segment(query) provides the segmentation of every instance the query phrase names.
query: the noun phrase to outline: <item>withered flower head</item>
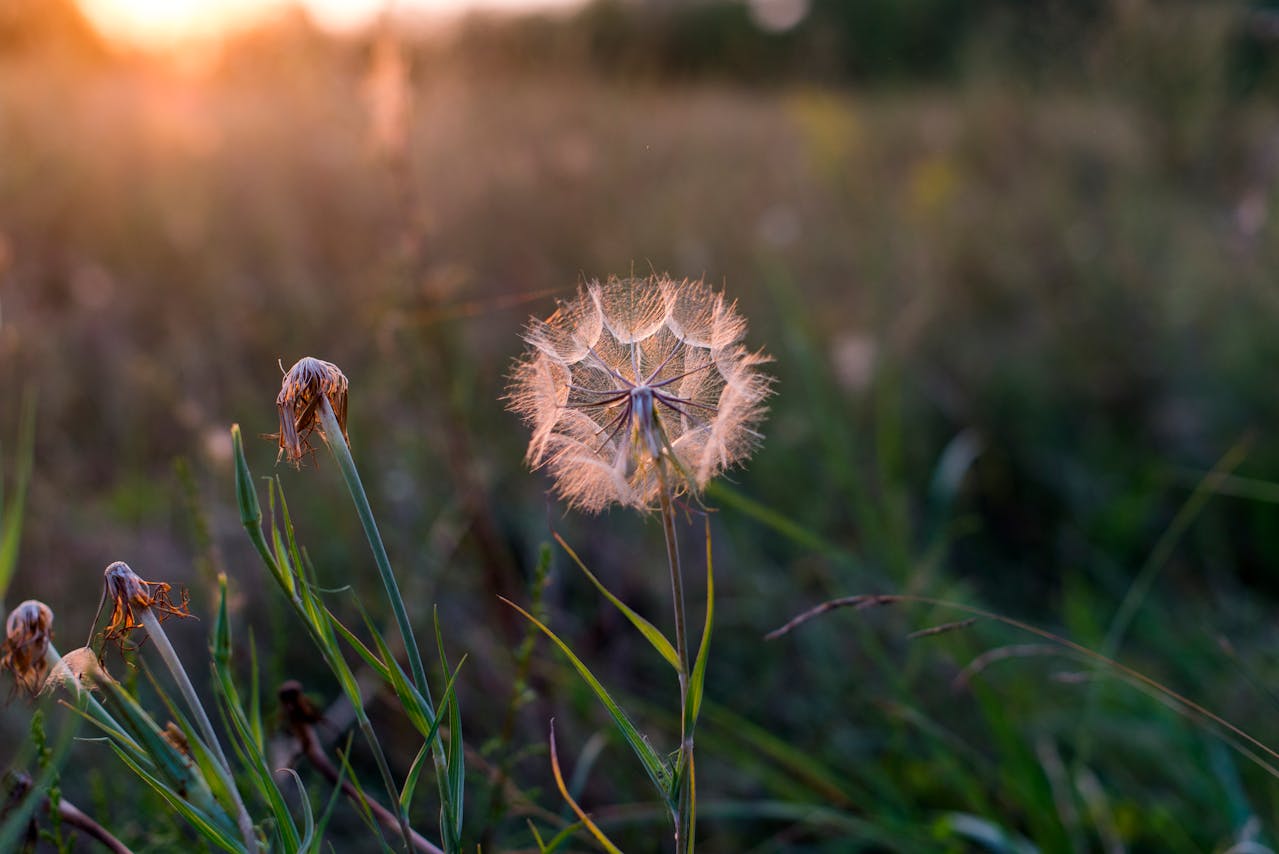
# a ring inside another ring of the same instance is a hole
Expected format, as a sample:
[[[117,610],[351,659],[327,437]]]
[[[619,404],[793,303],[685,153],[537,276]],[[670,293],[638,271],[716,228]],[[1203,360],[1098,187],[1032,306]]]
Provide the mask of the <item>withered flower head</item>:
[[[279,456],[298,466],[314,450],[309,440],[313,431],[318,430],[323,434],[320,411],[321,400],[328,400],[343,435],[343,439],[349,442],[346,431],[348,390],[348,380],[339,368],[332,363],[311,357],[302,357],[285,373],[277,400],[280,424],[278,438],[280,449]]]
[[[62,657],[50,672],[41,689],[42,693],[51,691],[60,686],[72,687],[77,692],[82,689],[93,690],[97,684],[111,679],[101,664],[95,651],[87,646],[70,651]]]
[[[675,491],[698,490],[722,470],[744,460],[762,437],[756,429],[764,414],[773,379],[758,369],[769,357],[743,346],[747,323],[724,297],[703,282],[654,276],[590,282],[545,321],[533,319],[524,333],[529,348],[515,366],[508,392],[508,408],[520,415],[533,432],[527,458],[533,468],[548,467],[560,496],[578,509],[596,513],[613,503],[644,509],[652,507],[662,483],[662,466],[668,461],[675,471],[670,485]]]
[[[11,673],[17,686],[33,696],[40,691],[48,667],[46,654],[52,635],[53,613],[47,605],[36,600],[26,600],[18,605],[9,613],[6,623],[6,637],[0,645],[0,669]]]
[[[111,603],[112,611],[105,633],[106,639],[121,639],[134,629],[142,626],[141,616],[144,611],[151,610],[160,622],[170,616],[191,617],[188,593],[182,589],[180,603],[173,603],[170,596],[171,585],[163,582],[153,582],[142,580],[125,562],[117,561],[108,566],[104,573],[105,583],[105,596]]]

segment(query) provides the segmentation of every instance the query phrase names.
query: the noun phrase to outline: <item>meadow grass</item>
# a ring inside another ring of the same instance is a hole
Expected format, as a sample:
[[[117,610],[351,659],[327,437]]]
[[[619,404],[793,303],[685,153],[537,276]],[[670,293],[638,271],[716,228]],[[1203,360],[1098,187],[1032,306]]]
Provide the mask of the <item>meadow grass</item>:
[[[706,602],[706,547],[713,542],[714,623],[696,743],[697,847],[704,851],[991,850],[1267,850],[1276,844],[1273,705],[1279,674],[1273,613],[1278,448],[1266,428],[1274,422],[1274,105],[1227,92],[1222,54],[1174,17],[1117,28],[1075,78],[1018,80],[983,69],[945,85],[857,90],[637,84],[577,77],[470,74],[414,55],[407,152],[394,164],[368,139],[362,47],[299,42],[236,53],[206,78],[162,74],[142,63],[84,67],[22,56],[0,60],[5,157],[0,164],[0,388],[38,390],[39,408],[0,410],[4,471],[0,583],[6,606],[33,595],[52,605],[63,649],[88,635],[102,566],[122,556],[149,578],[189,587],[195,620],[165,624],[216,737],[179,708],[154,644],[109,657],[108,743],[70,740],[106,720],[65,693],[36,701],[53,751],[38,759],[25,700],[4,710],[5,762],[35,782],[9,832],[63,797],[138,852],[193,844],[193,818],[229,847],[237,844],[235,788],[264,842],[278,851],[330,843],[340,850],[599,848],[577,809],[622,851],[670,845],[670,809],[653,789],[685,723],[669,663],[631,617],[671,633],[668,560],[660,517],[567,514],[523,465],[526,437],[500,401],[526,316],[544,316],[583,279],[657,271],[708,280],[737,298],[779,381],[763,445],[750,465],[707,488],[708,521],[672,515],[689,603]],[[368,508],[351,511],[348,467],[318,447],[314,470],[272,469],[276,360],[312,352],[337,361],[353,382],[347,428]],[[832,613],[777,641],[763,636],[817,603],[854,595],[919,597],[919,605]],[[187,783],[208,794],[199,813],[173,817],[172,793]],[[162,735],[169,718],[192,746],[194,769]],[[1163,685],[1138,689],[1086,648]],[[623,731],[582,672],[590,671],[632,729]],[[1239,729],[1208,723],[1170,691]],[[401,615],[380,581],[393,566]],[[213,742],[222,740],[233,780],[220,773]],[[1179,86],[1178,56],[1200,83]],[[1139,44],[1148,63],[1121,62]]]

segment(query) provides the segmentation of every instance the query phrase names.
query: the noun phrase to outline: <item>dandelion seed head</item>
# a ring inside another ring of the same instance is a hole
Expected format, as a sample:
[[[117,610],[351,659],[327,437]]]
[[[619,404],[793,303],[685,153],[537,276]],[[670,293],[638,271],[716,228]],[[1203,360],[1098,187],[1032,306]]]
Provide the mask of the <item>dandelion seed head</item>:
[[[333,411],[345,441],[349,441],[346,431],[348,391],[348,380],[340,369],[333,363],[311,357],[302,357],[285,373],[277,400],[280,426],[280,432],[273,437],[278,439],[280,450],[279,456],[300,467],[305,458],[315,450],[309,440],[313,432],[318,430],[323,435],[320,411],[321,400],[327,399]]]
[[[48,668],[46,655],[53,633],[53,613],[48,606],[38,600],[26,600],[14,608],[9,614],[5,624],[6,636],[0,647],[0,670],[10,672],[18,688],[33,696],[39,692]]]
[[[663,475],[660,468],[669,461],[678,473],[676,491],[700,490],[711,478],[748,457],[761,438],[757,428],[764,415],[773,380],[759,369],[769,358],[743,345],[747,325],[734,306],[704,282],[654,276],[589,282],[545,320],[532,319],[525,332],[528,350],[515,364],[508,390],[508,408],[521,416],[532,432],[526,460],[535,468],[546,468],[553,478],[559,495],[577,509],[596,513],[613,504],[648,509],[656,502]]]

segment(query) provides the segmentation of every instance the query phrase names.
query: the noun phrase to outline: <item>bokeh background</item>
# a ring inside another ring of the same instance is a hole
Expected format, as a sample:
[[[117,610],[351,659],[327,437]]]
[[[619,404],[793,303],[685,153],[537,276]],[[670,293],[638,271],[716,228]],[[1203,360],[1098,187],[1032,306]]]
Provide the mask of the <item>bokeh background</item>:
[[[737,300],[779,380],[764,446],[711,494],[718,602],[699,764],[704,851],[895,851],[1260,851],[1279,842],[1279,786],[1264,765],[1162,701],[994,621],[910,640],[911,633],[964,615],[915,605],[833,614],[778,642],[762,636],[802,609],[839,594],[912,592],[979,604],[1107,651],[1276,746],[1279,418],[1279,223],[1279,8],[1265,3],[1131,0],[602,0],[547,9],[372,8],[349,18],[319,5],[144,30],[71,0],[3,0],[0,9],[0,435],[9,472],[24,394],[38,401],[35,468],[9,604],[34,595],[53,606],[63,649],[88,634],[104,566],[122,558],[144,576],[188,585],[199,621],[173,627],[201,663],[219,569],[231,575],[240,646],[256,638],[268,715],[277,683],[300,678],[321,703],[337,695],[247,546],[235,507],[228,427],[238,422],[249,437],[274,432],[280,368],[309,353],[339,363],[351,379],[351,442],[419,626],[437,612],[452,657],[468,656],[459,691],[472,761],[468,832],[489,851],[530,848],[529,816],[544,829],[567,812],[549,783],[546,733],[552,715],[580,798],[628,851],[657,850],[667,834],[639,770],[589,693],[547,644],[535,647],[528,691],[512,692],[524,627],[497,596],[529,602],[540,547],[559,531],[612,590],[663,627],[670,619],[659,524],[632,514],[568,515],[522,462],[526,433],[501,400],[522,324],[591,278],[655,271],[710,280]],[[557,550],[544,589],[545,614],[659,743],[673,749],[677,687],[661,662]],[[326,582],[381,601],[358,523],[329,458],[302,472],[276,466],[273,442],[250,442],[254,473],[278,475],[302,540]],[[101,744],[76,747],[63,787],[139,850],[170,851],[180,838]],[[417,750],[407,726],[374,701],[399,775]],[[353,814],[338,810],[333,831],[343,852],[371,844]],[[17,700],[2,713],[6,739],[23,739],[31,709]],[[521,793],[498,798],[491,778],[503,768]],[[697,523],[683,534],[693,568],[703,547]]]

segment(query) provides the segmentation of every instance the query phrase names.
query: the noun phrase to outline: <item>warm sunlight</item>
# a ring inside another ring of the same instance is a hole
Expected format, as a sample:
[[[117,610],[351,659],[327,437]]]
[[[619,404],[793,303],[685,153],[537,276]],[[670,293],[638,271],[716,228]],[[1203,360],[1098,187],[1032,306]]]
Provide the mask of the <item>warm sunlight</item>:
[[[289,4],[291,0],[76,0],[97,30],[116,43],[155,50],[164,50],[213,39],[260,21]],[[580,0],[292,0],[308,11],[320,25],[331,29],[346,30],[367,24],[388,8],[411,14],[449,14],[477,8],[506,10],[571,6]]]
[[[82,9],[92,24],[108,38],[126,44],[148,48],[161,48],[192,41],[214,38],[259,19],[278,4],[261,0],[79,0]]]

